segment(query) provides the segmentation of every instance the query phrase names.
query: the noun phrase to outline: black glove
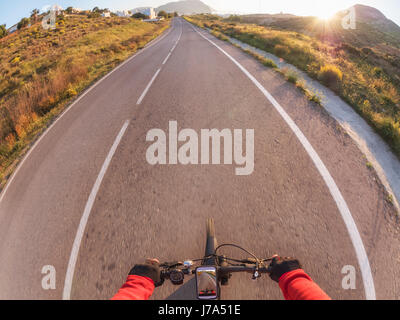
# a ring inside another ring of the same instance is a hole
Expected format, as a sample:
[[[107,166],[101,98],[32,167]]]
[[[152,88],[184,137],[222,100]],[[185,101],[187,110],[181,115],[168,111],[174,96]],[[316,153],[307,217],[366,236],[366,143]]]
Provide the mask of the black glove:
[[[300,269],[302,269],[302,267],[300,263],[297,259],[291,258],[281,258],[277,256],[278,257],[274,257],[269,267],[268,268],[268,272],[270,276],[271,279],[279,283],[279,279],[286,273]]]
[[[155,285],[155,287],[159,287],[164,283],[161,279],[161,275],[159,266],[159,262],[155,260],[147,260],[145,264],[139,265],[135,265],[131,270],[128,275],[135,275],[145,277],[152,279]]]

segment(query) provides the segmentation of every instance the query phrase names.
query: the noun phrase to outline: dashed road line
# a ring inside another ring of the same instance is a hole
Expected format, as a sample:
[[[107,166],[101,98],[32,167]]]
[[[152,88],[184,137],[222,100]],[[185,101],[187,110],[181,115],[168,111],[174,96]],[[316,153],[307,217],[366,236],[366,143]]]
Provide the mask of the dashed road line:
[[[129,124],[129,120],[127,120],[120,131],[115,140],[106,158],[95,182],[86,204],[83,214],[80,221],[73,245],[68,265],[67,270],[64,286],[63,296],[63,300],[69,300],[70,298],[72,285],[74,274],[75,269],[81,243],[88,220],[94,203],[98,192],[102,183],[104,177],[115,153],[124,135]]]

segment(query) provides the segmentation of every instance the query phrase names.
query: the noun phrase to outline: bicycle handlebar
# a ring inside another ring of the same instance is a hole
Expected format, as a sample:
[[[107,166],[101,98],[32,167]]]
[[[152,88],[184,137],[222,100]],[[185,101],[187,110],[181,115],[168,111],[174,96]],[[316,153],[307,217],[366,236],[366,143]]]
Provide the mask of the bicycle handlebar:
[[[256,266],[225,266],[227,267],[218,266],[217,269],[218,274],[220,275],[234,273],[238,273],[242,272],[253,273],[257,271],[261,274],[267,274],[268,272],[268,268],[266,267],[257,268]],[[162,270],[161,273],[161,277],[167,280],[170,276],[172,271]],[[186,275],[195,274],[195,270],[183,269],[180,270]]]

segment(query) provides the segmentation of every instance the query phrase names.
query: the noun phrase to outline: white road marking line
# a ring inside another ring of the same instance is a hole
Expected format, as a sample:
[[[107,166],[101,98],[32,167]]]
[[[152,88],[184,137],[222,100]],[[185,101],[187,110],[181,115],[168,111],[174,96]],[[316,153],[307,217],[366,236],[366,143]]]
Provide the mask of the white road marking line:
[[[183,31],[183,27],[181,23],[181,31],[179,36],[175,44],[170,51],[171,54],[175,49],[177,45],[181,38]]]
[[[312,160],[326,184],[337,205],[346,226],[355,250],[362,276],[366,298],[368,300],[376,300],[376,295],[374,283],[369,260],[358,229],[346,202],[330,173],[317,153],[300,129],[276,100],[244,67],[220,47],[197,30],[191,25],[192,28],[202,37],[209,42],[227,56],[259,89],[272,104],[294,133]]]
[[[63,296],[63,300],[69,300],[70,298],[71,291],[75,268],[78,256],[81,243],[88,220],[90,214],[98,192],[100,188],[103,179],[115,153],[124,135],[129,124],[129,119],[124,124],[118,135],[115,140],[107,156],[91,191],[82,216],[80,222],[73,245],[68,265],[64,286]]]
[[[140,105],[150,88],[153,83],[161,70],[161,68],[157,70],[157,71],[145,89],[142,94],[139,98],[137,102],[137,105]],[[175,44],[163,62],[162,65],[164,65],[167,61],[171,55],[173,51],[176,47],[181,37],[183,30],[182,23],[181,25],[181,32],[179,37]]]
[[[169,53],[162,64],[165,65],[165,64],[169,58],[171,56],[172,52],[169,52]]]
[[[14,179],[25,162],[40,142],[50,131],[63,116],[68,112],[84,97],[92,90],[104,80],[116,71],[136,57],[159,42],[167,36],[171,32],[172,28],[170,28],[168,32],[159,38],[157,38],[148,43],[144,48],[129,58],[124,62],[111,71],[103,77],[90,87],[84,92],[65,110],[60,114],[57,118],[43,133],[29,150],[22,160],[18,165],[18,166],[7,183],[1,194],[0,199],[0,203],[2,202],[8,190]]]
[[[155,80],[161,70],[162,69],[158,69],[157,71],[151,80],[148,84],[147,86],[140,97],[137,102],[137,105],[140,105],[142,101],[146,95],[150,88],[152,84]]]

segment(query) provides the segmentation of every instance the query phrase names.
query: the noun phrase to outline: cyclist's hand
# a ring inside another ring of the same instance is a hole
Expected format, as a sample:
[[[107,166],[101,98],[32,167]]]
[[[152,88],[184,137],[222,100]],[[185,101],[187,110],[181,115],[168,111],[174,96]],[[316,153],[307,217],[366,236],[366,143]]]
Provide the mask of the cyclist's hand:
[[[164,283],[161,279],[160,266],[159,268],[160,262],[156,259],[147,259],[145,263],[146,264],[136,265],[134,266],[129,273],[129,275],[135,275],[145,277],[147,277],[153,280],[155,287],[159,287]]]
[[[268,272],[270,276],[271,279],[279,283],[279,279],[286,273],[300,269],[302,269],[302,267],[300,263],[297,259],[291,258],[282,258],[277,255],[275,255],[271,263],[268,268]]]

